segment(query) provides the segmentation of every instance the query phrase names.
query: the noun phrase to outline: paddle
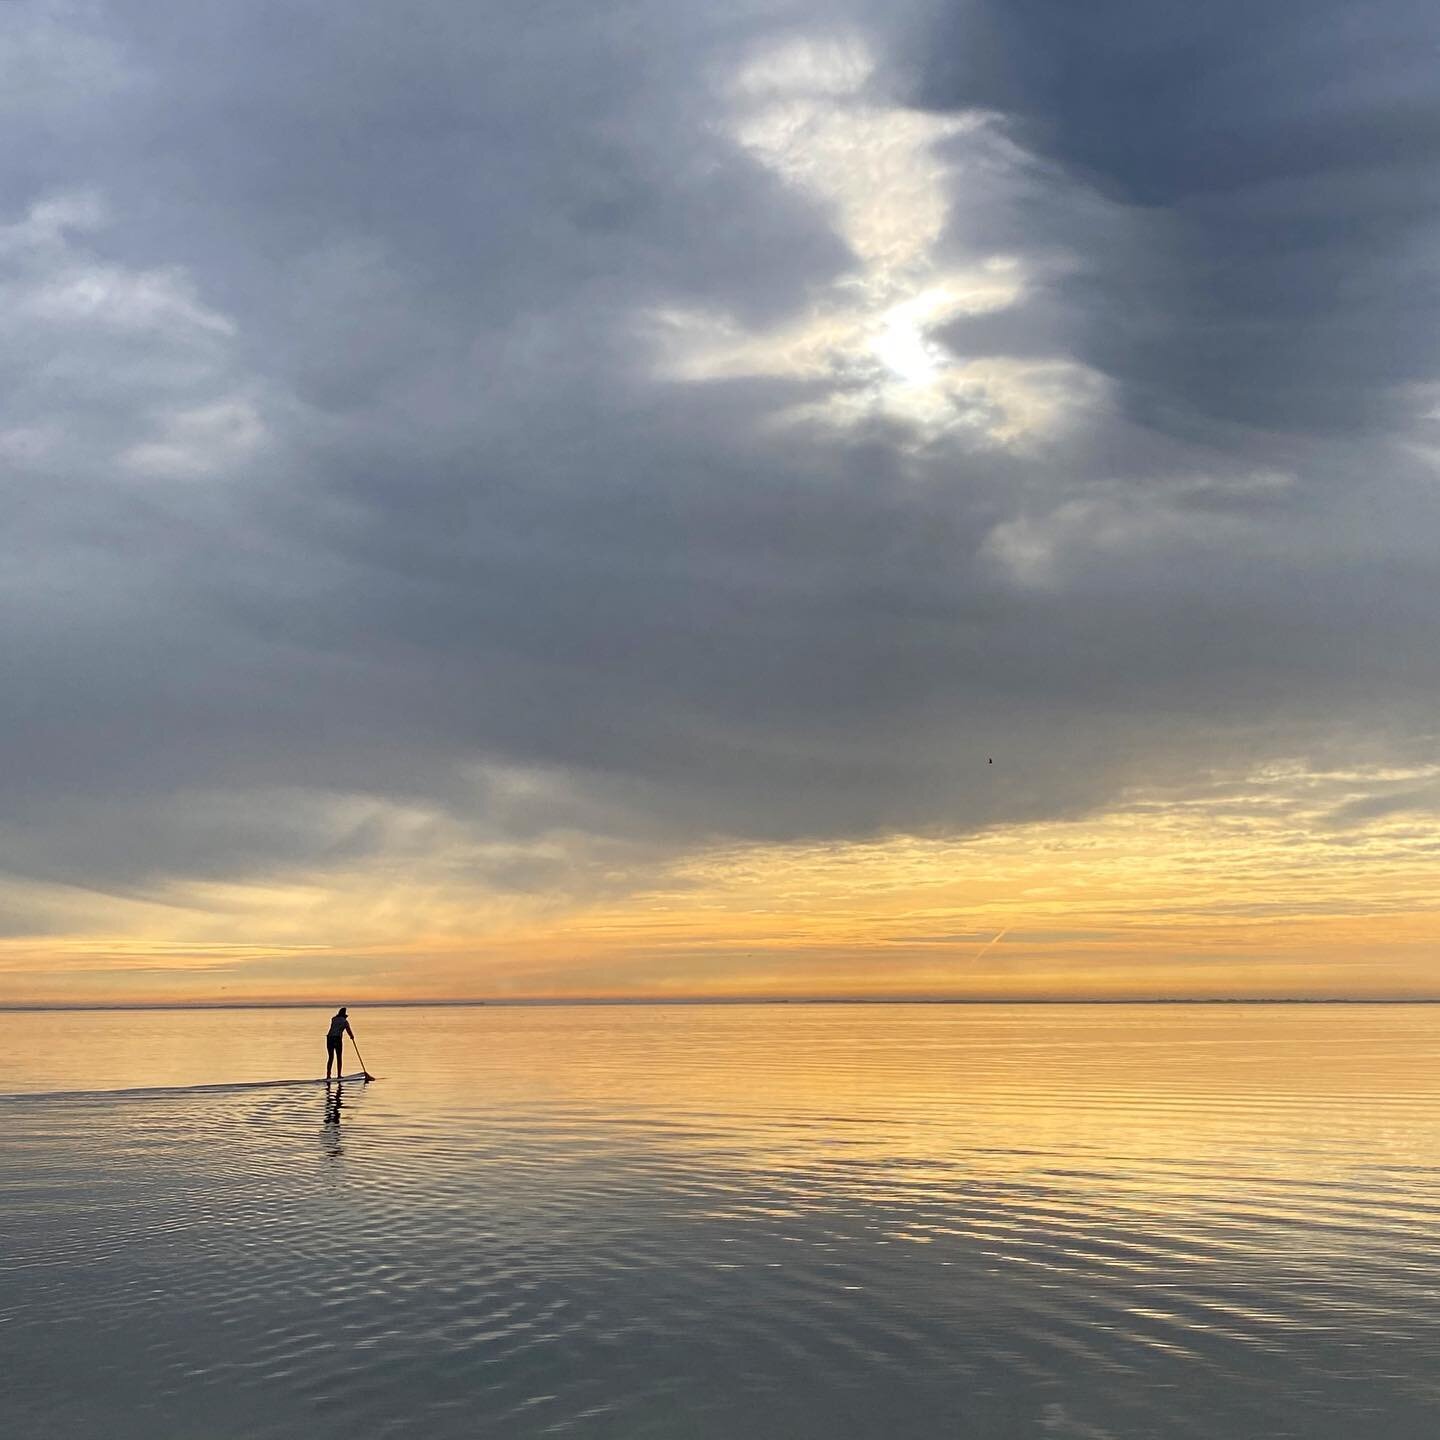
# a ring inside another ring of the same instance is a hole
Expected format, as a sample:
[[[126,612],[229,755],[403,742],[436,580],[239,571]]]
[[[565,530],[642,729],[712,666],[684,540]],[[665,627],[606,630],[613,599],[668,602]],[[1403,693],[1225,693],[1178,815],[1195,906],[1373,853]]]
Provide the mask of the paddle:
[[[376,1078],[368,1072],[368,1068],[364,1064],[363,1057],[352,1033],[350,1037],[358,1059],[361,1063],[363,1076],[366,1082],[372,1081]]]

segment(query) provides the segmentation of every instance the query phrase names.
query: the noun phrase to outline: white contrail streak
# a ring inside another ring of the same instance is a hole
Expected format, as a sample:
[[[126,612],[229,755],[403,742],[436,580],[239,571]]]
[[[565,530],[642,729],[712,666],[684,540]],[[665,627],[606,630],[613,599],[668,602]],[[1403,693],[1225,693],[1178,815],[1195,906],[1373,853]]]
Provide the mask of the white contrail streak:
[[[983,944],[973,957],[978,960],[991,948],[996,944],[1007,934],[1010,927],[1005,927],[1000,930],[989,940]]]

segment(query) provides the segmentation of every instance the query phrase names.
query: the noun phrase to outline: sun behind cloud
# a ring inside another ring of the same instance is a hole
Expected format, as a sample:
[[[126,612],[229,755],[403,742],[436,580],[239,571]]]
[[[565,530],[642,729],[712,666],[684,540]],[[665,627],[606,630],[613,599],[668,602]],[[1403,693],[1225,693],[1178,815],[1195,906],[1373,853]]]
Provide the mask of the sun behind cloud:
[[[662,376],[688,383],[755,377],[819,383],[824,398],[785,407],[779,421],[850,427],[878,418],[897,421],[927,440],[951,432],[991,444],[1011,445],[1052,433],[1069,412],[1096,398],[1100,380],[1069,359],[952,354],[937,332],[958,319],[1000,312],[1024,303],[1029,281],[1023,260],[1011,252],[976,254],[959,263],[941,247],[957,181],[966,146],[982,156],[1005,150],[983,113],[935,116],[889,102],[878,85],[874,60],[860,37],[790,38],[764,50],[731,79],[727,96],[732,112],[722,127],[746,153],[826,214],[855,259],[854,268],[815,296],[800,319],[757,332],[718,312],[662,308],[650,316]]]

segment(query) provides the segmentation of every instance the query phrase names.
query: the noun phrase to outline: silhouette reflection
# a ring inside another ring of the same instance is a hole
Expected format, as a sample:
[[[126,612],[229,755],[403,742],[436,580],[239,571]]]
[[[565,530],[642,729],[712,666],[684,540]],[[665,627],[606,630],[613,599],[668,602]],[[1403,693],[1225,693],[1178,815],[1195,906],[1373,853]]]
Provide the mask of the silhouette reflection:
[[[324,1120],[322,1135],[327,1155],[337,1157],[343,1154],[340,1126],[344,1097],[343,1084],[336,1082],[333,1086],[327,1081],[326,1086]]]

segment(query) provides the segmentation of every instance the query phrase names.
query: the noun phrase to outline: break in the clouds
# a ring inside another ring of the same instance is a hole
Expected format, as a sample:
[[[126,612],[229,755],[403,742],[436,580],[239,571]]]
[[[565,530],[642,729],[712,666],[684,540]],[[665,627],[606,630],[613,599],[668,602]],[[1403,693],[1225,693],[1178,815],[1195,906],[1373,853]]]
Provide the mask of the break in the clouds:
[[[1323,829],[1435,804],[1432,789],[1402,783],[1433,759],[1440,412],[1436,27],[1429,6],[1066,5],[1044,0],[895,5],[742,4],[314,5],[297,0],[16,0],[0,22],[0,458],[4,486],[0,831],[9,934],[52,933],[69,895],[102,893],[224,917],[247,886],[327,893],[327,876],[408,876],[412,897],[619,895],[706,846],[947,834],[1082,815],[1203,773],[1246,776],[1270,764],[1371,767],[1374,795],[1350,794]]]

